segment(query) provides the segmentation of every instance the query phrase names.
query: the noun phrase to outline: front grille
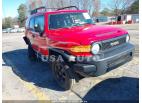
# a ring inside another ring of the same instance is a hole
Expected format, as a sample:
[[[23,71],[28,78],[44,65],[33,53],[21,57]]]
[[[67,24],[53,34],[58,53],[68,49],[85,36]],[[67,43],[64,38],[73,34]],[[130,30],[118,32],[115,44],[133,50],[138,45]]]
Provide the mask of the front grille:
[[[111,48],[114,47],[121,45],[125,43],[126,43],[126,37],[127,36],[123,37],[113,40],[102,42],[101,47],[101,48],[103,51]]]

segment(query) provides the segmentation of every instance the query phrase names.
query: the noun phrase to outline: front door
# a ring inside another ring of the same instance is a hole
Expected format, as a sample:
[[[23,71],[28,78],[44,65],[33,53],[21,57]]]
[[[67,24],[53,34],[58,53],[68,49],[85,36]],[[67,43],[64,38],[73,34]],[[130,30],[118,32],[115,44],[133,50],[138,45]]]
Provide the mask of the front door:
[[[45,29],[45,19],[43,18],[46,18],[42,15],[39,15],[35,17],[35,22],[34,23],[36,27],[37,25],[40,29],[40,31],[35,30],[35,35],[33,36],[34,44],[34,45],[39,53],[42,55],[48,55],[48,50],[47,46],[46,37],[44,33]]]

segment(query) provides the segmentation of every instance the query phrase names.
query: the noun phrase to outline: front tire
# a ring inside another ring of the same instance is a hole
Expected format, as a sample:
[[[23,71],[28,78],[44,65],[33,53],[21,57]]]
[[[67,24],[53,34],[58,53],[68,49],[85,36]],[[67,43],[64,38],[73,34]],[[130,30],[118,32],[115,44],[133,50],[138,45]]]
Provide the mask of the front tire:
[[[71,89],[74,84],[76,83],[75,79],[73,75],[73,73],[71,69],[65,62],[55,61],[52,63],[52,71],[55,79],[61,88],[65,89],[66,90],[67,90]]]

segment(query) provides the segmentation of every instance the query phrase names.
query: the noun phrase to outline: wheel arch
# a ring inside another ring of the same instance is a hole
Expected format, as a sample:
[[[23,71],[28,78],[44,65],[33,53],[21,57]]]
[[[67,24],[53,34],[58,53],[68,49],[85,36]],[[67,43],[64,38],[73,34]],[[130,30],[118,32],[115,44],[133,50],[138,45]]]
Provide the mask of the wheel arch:
[[[26,44],[31,46],[31,43],[29,39],[25,36],[23,38]]]
[[[71,57],[74,57],[66,51],[64,50],[53,48],[49,48],[49,56],[53,55],[57,56],[61,55],[65,61],[70,62],[71,62],[70,59],[71,61]]]

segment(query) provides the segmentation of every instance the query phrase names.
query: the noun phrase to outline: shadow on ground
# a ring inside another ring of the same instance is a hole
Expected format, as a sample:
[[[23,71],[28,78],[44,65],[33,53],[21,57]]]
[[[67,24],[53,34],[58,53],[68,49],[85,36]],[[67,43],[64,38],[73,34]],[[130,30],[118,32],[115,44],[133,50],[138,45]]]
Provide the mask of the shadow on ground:
[[[49,64],[40,62],[32,62],[28,59],[27,54],[27,50],[25,49],[19,49],[21,50],[17,50],[3,53],[3,56],[2,56],[5,63],[3,66],[11,66],[14,73],[20,77],[22,79],[28,82],[32,82],[35,85],[42,88],[46,88],[58,91],[63,91],[56,83],[56,82],[53,77]],[[132,100],[132,103],[137,103],[136,100],[138,100],[139,96],[139,91],[138,86],[139,82],[138,78],[124,77],[120,77],[122,78],[117,78],[107,79],[96,85],[83,97],[83,100],[88,100],[93,103],[99,101],[99,103],[117,103],[116,100],[121,100],[121,103],[123,103],[125,100],[125,103],[131,103]],[[109,101],[107,100],[111,100],[114,102]],[[105,102],[100,102],[100,101],[104,101]]]
[[[28,59],[27,54],[27,50],[25,49],[19,49],[21,50],[17,50],[3,53],[2,55],[3,61],[4,59],[5,64],[2,65],[5,66],[11,66],[14,73],[20,77],[22,79],[28,82],[30,82],[35,83],[33,84],[39,87],[46,88],[47,88],[59,91],[63,91],[62,90],[56,83],[52,74],[52,72],[48,63],[44,63],[39,61],[37,62],[33,62]]]
[[[138,103],[139,97],[139,82],[138,78],[124,77],[120,77],[122,78],[113,78],[107,79],[94,86],[83,98],[84,101],[89,101],[89,103]]]

